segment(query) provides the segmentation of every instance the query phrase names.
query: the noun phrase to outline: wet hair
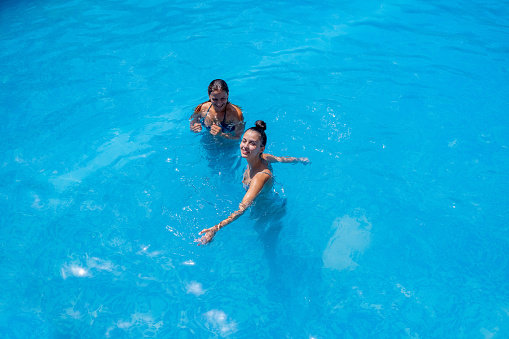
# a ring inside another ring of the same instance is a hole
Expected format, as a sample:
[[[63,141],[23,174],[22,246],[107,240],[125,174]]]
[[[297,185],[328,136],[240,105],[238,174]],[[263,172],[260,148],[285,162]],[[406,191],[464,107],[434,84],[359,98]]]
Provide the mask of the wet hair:
[[[261,135],[261,146],[265,146],[267,141],[267,137],[265,133],[266,128],[266,124],[265,122],[261,120],[257,120],[254,127],[249,128],[246,132],[250,130],[253,130],[257,132]]]
[[[208,89],[208,95],[215,91],[224,91],[227,93],[229,93],[228,85],[227,84],[224,80],[220,79],[215,79],[209,84]]]

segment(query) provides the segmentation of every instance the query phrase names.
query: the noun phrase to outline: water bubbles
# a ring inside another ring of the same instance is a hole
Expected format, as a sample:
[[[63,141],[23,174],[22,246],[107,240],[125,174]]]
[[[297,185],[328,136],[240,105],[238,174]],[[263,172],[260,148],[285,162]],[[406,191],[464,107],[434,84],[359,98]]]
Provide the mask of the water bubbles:
[[[151,245],[142,245],[140,249],[136,254],[141,255],[145,255],[149,257],[150,258],[158,256],[163,252],[159,251],[148,251]]]
[[[195,281],[192,281],[186,285],[186,292],[189,294],[193,294],[197,296],[203,295],[205,292],[203,289],[202,284]]]
[[[84,269],[80,267],[73,267],[71,270],[75,276],[79,276],[82,277],[87,275],[87,271]]]
[[[162,320],[156,321],[152,315],[147,313],[136,312],[131,315],[131,318],[128,320],[117,320],[116,326],[120,329],[127,331],[131,330],[132,327],[141,327],[153,333],[157,333],[158,330],[163,327],[164,323]],[[111,336],[110,331],[111,333],[112,327],[106,332],[106,336],[109,337]]]
[[[65,314],[73,319],[79,319],[83,317],[79,311],[75,311],[74,308],[70,307],[70,308],[65,309]]]
[[[448,147],[451,148],[456,148],[458,145],[458,140],[456,139],[448,143]]]
[[[219,310],[215,309],[209,311],[205,313],[205,315],[208,325],[212,327],[212,329],[218,332],[222,337],[227,336],[233,334],[237,329],[237,324],[233,321],[228,321],[228,318],[224,311]]]
[[[89,271],[85,268],[75,264],[70,264],[72,265],[64,265],[61,269],[61,275],[63,279],[66,279],[71,276],[78,277],[90,277],[92,276]]]
[[[365,217],[355,219],[347,215],[336,219],[333,224],[334,234],[330,239],[326,248],[322,256],[324,267],[339,270],[347,269],[351,270],[355,269],[358,265],[354,260],[356,256],[363,253],[368,247],[371,239],[371,225]]]
[[[95,257],[91,257],[86,259],[86,265],[83,265],[79,262],[73,262],[68,264],[64,264],[61,269],[61,275],[63,279],[67,279],[69,277],[86,278],[90,278],[94,276],[93,271],[97,272],[102,271],[113,272],[115,267],[112,262]]]

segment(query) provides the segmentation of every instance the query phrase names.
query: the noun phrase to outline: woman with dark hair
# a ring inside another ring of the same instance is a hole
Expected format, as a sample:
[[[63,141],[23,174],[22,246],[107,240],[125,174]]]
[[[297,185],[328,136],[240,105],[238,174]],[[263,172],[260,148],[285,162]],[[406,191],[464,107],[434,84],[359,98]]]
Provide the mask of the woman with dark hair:
[[[209,100],[199,105],[195,108],[194,112],[190,118],[190,130],[198,134],[204,128],[209,131],[212,135],[228,139],[239,139],[244,130],[244,120],[241,108],[228,102],[229,92],[228,86],[224,80],[220,79],[215,79],[208,85],[208,92]]]
[[[254,127],[249,128],[243,135],[240,145],[241,156],[247,160],[248,164],[244,173],[242,183],[246,192],[244,197],[239,205],[239,209],[231,214],[229,217],[213,227],[202,230],[199,234],[203,234],[202,238],[195,240],[201,244],[205,244],[211,241],[217,231],[235,220],[242,215],[245,211],[254,201],[259,194],[272,187],[273,179],[272,168],[271,163],[277,162],[286,163],[297,163],[301,162],[305,164],[309,163],[308,158],[283,157],[278,157],[268,154],[263,153],[267,141],[267,137],[265,133],[266,127],[265,121],[257,120]]]

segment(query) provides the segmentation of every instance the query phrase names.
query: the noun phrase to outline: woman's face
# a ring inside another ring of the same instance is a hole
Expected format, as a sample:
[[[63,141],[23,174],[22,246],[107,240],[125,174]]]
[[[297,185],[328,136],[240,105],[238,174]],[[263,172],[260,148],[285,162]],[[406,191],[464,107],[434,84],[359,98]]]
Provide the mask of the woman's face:
[[[224,91],[220,90],[218,90],[210,93],[209,98],[216,110],[224,109],[226,102],[227,104],[228,98],[228,93]]]
[[[261,145],[261,134],[253,130],[249,130],[244,133],[240,145],[241,156],[246,159],[256,157],[263,151],[265,147]]]

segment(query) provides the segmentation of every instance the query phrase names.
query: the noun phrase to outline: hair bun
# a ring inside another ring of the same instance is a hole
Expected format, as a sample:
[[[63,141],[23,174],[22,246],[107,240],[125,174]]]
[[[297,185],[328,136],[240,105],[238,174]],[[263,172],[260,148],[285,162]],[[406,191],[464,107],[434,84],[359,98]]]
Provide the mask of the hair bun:
[[[255,123],[255,126],[259,128],[264,131],[266,130],[266,124],[265,122],[261,120],[257,120]]]

